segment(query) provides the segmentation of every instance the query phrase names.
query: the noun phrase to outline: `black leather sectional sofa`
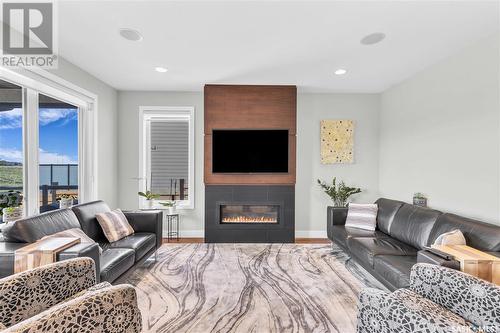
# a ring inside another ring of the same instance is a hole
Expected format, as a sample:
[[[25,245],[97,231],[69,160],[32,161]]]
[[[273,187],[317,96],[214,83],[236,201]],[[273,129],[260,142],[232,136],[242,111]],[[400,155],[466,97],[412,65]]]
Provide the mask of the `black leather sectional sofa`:
[[[109,243],[94,215],[111,210],[104,201],[96,201],[75,206],[71,209],[56,210],[10,223],[3,228],[0,244],[0,278],[13,274],[14,270],[14,252],[28,243],[34,242],[45,236],[69,229],[80,228],[97,243],[81,243],[58,253],[57,261],[79,257],[90,257],[96,262],[97,281],[104,281],[113,282],[125,273],[155,253],[156,249],[160,247],[162,242],[162,211],[124,212],[135,233],[116,242]],[[98,244],[104,250],[100,253]]]
[[[377,228],[374,232],[345,226],[348,208],[328,207],[328,223],[327,230],[329,239],[346,251],[362,266],[387,287],[391,290],[408,287],[411,267],[418,262],[432,263],[453,268],[459,268],[458,262],[451,260],[425,249],[433,243],[440,234],[457,229],[461,230],[467,240],[467,245],[500,257],[500,227],[460,216],[431,209],[416,206],[399,201],[381,198],[376,201],[378,205]]]

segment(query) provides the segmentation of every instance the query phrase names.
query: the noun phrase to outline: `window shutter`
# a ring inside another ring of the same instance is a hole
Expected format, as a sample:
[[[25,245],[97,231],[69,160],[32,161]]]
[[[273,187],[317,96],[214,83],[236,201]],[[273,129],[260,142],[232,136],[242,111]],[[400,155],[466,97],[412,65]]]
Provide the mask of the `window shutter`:
[[[188,185],[188,178],[189,168],[188,164],[189,150],[189,125],[188,121],[151,121],[151,188],[153,192],[165,195],[179,194],[180,190],[180,180],[184,179],[184,184]]]

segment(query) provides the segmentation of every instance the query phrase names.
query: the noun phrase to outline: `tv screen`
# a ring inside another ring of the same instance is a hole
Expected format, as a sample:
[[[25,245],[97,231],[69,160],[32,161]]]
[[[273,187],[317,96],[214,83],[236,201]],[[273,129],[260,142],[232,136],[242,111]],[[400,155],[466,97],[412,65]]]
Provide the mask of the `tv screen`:
[[[288,130],[213,130],[212,137],[212,168],[213,173],[288,173]]]

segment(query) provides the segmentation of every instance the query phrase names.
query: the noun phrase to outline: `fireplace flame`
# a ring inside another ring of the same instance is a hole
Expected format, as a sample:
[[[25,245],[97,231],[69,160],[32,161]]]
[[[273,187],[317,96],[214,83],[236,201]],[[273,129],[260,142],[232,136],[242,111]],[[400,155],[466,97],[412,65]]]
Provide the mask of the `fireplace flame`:
[[[223,217],[222,219],[222,223],[277,223],[277,219],[272,217],[260,216],[262,217],[256,217],[240,215],[241,216],[237,216]]]

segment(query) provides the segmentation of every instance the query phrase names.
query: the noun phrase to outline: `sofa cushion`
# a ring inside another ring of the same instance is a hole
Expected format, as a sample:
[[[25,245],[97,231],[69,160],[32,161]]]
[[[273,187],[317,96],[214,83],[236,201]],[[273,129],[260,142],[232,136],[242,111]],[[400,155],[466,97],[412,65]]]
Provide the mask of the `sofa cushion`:
[[[15,221],[6,225],[2,230],[2,233],[6,242],[25,242],[32,243],[46,236],[62,231],[75,228],[80,228],[80,224],[74,213],[69,209],[62,209],[45,213],[31,217]]]
[[[366,237],[364,238],[349,238],[347,241],[347,245],[352,254],[360,260],[372,267],[374,266],[373,259],[375,255],[400,255],[405,256],[409,255],[416,256],[418,250],[393,238],[380,238]]]
[[[417,257],[415,256],[384,255],[374,256],[374,270],[387,281],[392,284],[396,288],[405,288],[409,286],[410,278],[410,274],[412,266],[417,263]]]
[[[343,225],[332,225],[332,235],[333,241],[342,246],[347,248],[347,239],[353,237],[365,237],[386,238],[390,238],[390,236],[383,233],[379,231],[372,231],[355,228],[347,227]]]
[[[483,251],[500,252],[500,226],[493,225],[485,223],[453,214],[446,213],[441,215],[438,219],[431,232],[429,240],[431,244],[442,234],[455,229],[461,230],[466,240],[467,245]]]
[[[155,247],[156,243],[156,235],[152,233],[136,233],[120,240],[109,244],[108,248],[126,248],[131,249],[135,251],[135,260],[136,262],[143,258],[146,253]]]
[[[108,248],[103,251],[100,260],[100,275],[101,281],[107,281],[111,283],[119,277],[134,265],[135,261],[135,254],[134,250],[130,249],[122,248]]]
[[[392,223],[389,234],[393,237],[420,250],[429,245],[429,237],[432,229],[438,218],[442,213],[439,211],[430,209],[407,204],[403,204],[397,212]]]
[[[101,201],[95,201],[91,202],[73,206],[72,209],[78,219],[82,229],[88,236],[98,242],[107,241],[102,229],[97,220],[96,214],[112,211],[109,207],[105,202]]]
[[[404,202],[389,199],[381,198],[375,202],[378,206],[377,221],[377,225],[378,229],[387,234],[389,234],[390,228],[393,221],[395,215],[399,209],[404,203]]]
[[[133,234],[134,230],[129,223],[127,219],[123,213],[119,208],[115,210],[96,214],[96,217],[106,237],[110,243],[115,242],[125,237]]]

